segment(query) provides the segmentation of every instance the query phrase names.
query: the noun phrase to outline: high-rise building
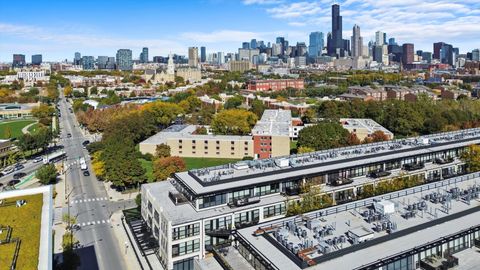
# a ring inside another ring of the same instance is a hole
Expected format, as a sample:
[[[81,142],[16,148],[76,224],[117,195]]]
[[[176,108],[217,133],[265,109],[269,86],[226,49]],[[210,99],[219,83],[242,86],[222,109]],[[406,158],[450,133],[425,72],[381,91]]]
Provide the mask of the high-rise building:
[[[403,50],[402,59],[402,64],[405,65],[412,64],[414,61],[414,44],[408,43],[406,43],[402,45]]]
[[[198,47],[189,47],[188,52],[188,62],[189,66],[196,67],[197,67],[199,62],[198,55]]]
[[[24,54],[13,54],[13,58],[12,65],[13,68],[21,68],[25,66],[26,65],[25,56]]]
[[[314,58],[315,58],[321,55],[324,45],[324,37],[322,32],[311,32],[309,38],[309,44],[308,53],[309,57]]]
[[[363,39],[361,36],[360,28],[359,26],[355,24],[353,27],[353,34],[351,38],[351,56],[354,57],[358,57],[362,56],[363,50]]]
[[[204,46],[203,45],[200,49],[200,59],[201,63],[205,63],[207,59],[206,47]]]
[[[332,56],[343,57],[344,55],[345,48],[344,47],[344,42],[342,36],[342,16],[340,16],[340,7],[338,4],[334,4],[333,6],[332,4],[332,29],[330,50],[328,53]]]
[[[471,56],[472,61],[480,61],[480,50],[478,49],[473,49],[471,55],[472,53],[472,58]]]
[[[257,49],[257,40],[256,39],[252,39],[250,43],[250,48],[253,49]]]
[[[76,65],[81,65],[81,54],[79,52],[75,52],[74,57],[73,64]]]
[[[93,56],[83,56],[81,62],[84,71],[85,70],[94,70],[95,68],[95,60]]]
[[[108,70],[114,70],[115,68],[115,57],[102,56],[98,56],[97,61],[97,69]]]
[[[306,42],[297,42],[296,48],[296,52],[295,54],[296,58],[298,56],[303,56],[307,55],[308,52],[307,47],[305,43]]]
[[[453,65],[455,61],[454,62],[455,58],[454,56],[455,54],[454,49],[452,45],[448,44],[442,42],[442,46],[440,47],[439,54],[439,59],[441,62],[442,63],[446,64]]]
[[[141,63],[148,63],[149,59],[149,55],[148,51],[149,51],[147,47],[144,47],[142,50],[141,54],[140,55],[140,59],[139,59]]]
[[[242,45],[242,49],[250,49],[250,43],[248,42],[243,42]]]
[[[383,33],[383,44],[386,45],[387,43],[387,34],[385,33]]]
[[[381,31],[377,31],[375,34],[375,45],[379,46],[384,45],[384,33]]]
[[[218,52],[217,55],[217,64],[221,65],[225,63],[225,54],[222,52]]]
[[[441,59],[440,56],[440,51],[443,45],[444,47],[445,43],[443,42],[437,42],[433,44],[433,58],[436,59],[440,60]]]
[[[397,45],[395,38],[389,38],[388,41],[388,45]]]
[[[432,60],[432,53],[430,52],[422,52],[422,60],[428,62],[426,63],[430,63]]]
[[[38,65],[42,64],[42,55],[40,54],[34,54],[36,55],[32,55],[31,59],[32,65]]]
[[[116,58],[116,68],[119,70],[126,71],[130,71],[133,69],[132,52],[130,49],[120,49],[117,51]]]

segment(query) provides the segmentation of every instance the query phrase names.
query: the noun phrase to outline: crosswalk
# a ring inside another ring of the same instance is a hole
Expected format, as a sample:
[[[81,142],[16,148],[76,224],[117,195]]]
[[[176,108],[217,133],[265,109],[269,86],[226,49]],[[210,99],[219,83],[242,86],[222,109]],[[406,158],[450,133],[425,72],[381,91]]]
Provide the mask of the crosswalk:
[[[111,221],[107,219],[108,220],[100,220],[84,222],[80,222],[75,225],[77,227],[83,227],[97,225],[106,224],[110,224],[111,222]]]
[[[94,202],[103,201],[107,201],[108,199],[108,197],[101,197],[97,198],[89,198],[76,200],[72,200],[70,203],[70,205],[82,203]]]

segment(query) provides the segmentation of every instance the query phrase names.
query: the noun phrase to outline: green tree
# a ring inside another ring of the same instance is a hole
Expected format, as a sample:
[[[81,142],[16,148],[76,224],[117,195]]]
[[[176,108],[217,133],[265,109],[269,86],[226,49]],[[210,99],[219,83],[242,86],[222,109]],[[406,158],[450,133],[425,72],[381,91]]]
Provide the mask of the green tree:
[[[4,138],[8,139],[12,137],[12,131],[10,126],[7,126],[4,132]]]
[[[251,106],[250,111],[254,113],[259,119],[262,116],[266,108],[267,108],[265,104],[261,101],[257,99],[256,99],[251,102]]]
[[[216,115],[212,122],[211,128],[212,126],[213,133],[217,134],[228,135],[245,135],[251,132],[252,127],[256,124],[258,117],[253,113],[245,110],[237,109],[233,109],[231,110],[226,110],[222,111]]]
[[[308,147],[304,146],[302,146],[298,148],[297,153],[299,154],[301,154],[313,152],[316,150],[313,148]]]
[[[36,178],[39,179],[40,183],[47,185],[55,182],[57,177],[57,171],[54,165],[52,164],[48,164],[41,167],[41,168],[37,170],[36,174]]]
[[[224,107],[226,109],[234,109],[238,108],[242,105],[243,101],[243,97],[239,95],[235,95],[235,96],[230,98],[225,102]]]
[[[307,127],[303,129],[299,132],[298,139],[298,147],[306,147],[317,150],[316,151],[344,146],[348,144],[348,137],[350,133],[345,129],[336,121],[324,121],[313,126]]]
[[[465,162],[467,166],[467,170],[470,172],[475,172],[480,171],[480,146],[478,145],[472,145],[467,148],[467,150],[462,154],[461,159]]]
[[[162,144],[156,146],[155,157],[156,158],[161,158],[170,157],[171,153],[171,151],[170,146],[167,145],[162,143]]]
[[[156,180],[157,181],[163,181],[171,177],[172,174],[186,170],[186,166],[184,161],[182,158],[175,156],[171,157],[167,157],[161,158],[155,160],[153,166],[153,173]]]

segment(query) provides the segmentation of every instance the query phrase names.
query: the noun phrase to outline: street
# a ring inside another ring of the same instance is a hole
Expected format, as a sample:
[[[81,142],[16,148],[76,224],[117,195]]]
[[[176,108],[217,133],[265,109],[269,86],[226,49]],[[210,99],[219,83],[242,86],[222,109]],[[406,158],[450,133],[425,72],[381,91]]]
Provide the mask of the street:
[[[77,223],[76,230],[74,230],[74,236],[80,241],[80,247],[76,249],[77,253],[80,257],[81,263],[80,269],[86,269],[90,270],[97,269],[127,269],[125,265],[122,250],[112,231],[110,218],[113,212],[123,207],[124,203],[114,203],[110,202],[103,183],[97,180],[91,167],[90,158],[87,151],[82,146],[82,142],[86,140],[80,129],[73,113],[69,112],[70,105],[67,103],[63,94],[63,89],[60,89],[60,98],[59,107],[62,116],[60,120],[61,137],[60,142],[64,147],[67,157],[64,161],[66,188],[65,192],[67,201],[69,206],[63,209],[63,213],[68,213],[72,216],[76,217]],[[84,176],[81,171],[79,161],[80,157],[84,157],[87,164],[91,176]],[[66,138],[69,132],[71,137]],[[131,206],[130,201],[127,207]]]

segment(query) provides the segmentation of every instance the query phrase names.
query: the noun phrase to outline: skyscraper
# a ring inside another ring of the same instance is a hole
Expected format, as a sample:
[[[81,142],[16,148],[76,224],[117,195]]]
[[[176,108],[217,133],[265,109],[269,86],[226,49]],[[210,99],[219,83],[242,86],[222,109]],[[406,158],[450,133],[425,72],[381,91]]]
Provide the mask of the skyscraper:
[[[395,38],[389,38],[388,43],[388,45],[397,45],[396,40],[395,42]]]
[[[344,42],[342,36],[342,16],[340,16],[340,7],[338,4],[334,4],[333,6],[332,4],[332,30],[331,43],[329,54],[333,56],[333,55],[340,56],[344,56]]]
[[[445,43],[443,42],[437,42],[433,44],[433,58],[436,59],[440,60],[441,59],[440,56],[440,51],[443,45],[444,47]]]
[[[132,51],[129,49],[120,49],[117,51],[116,58],[117,70],[127,71],[131,71],[133,68],[132,55]]]
[[[81,54],[79,52],[75,52],[74,57],[73,64],[76,65],[81,65]]]
[[[381,31],[377,31],[375,34],[375,45],[379,45],[378,46],[384,45],[384,33]]]
[[[351,40],[351,54],[353,58],[362,56],[363,48],[363,39],[361,36],[360,28],[359,26],[355,24],[353,27],[353,34]]]
[[[95,68],[95,60],[93,56],[83,56],[81,61],[83,69],[84,70],[94,70]]]
[[[198,65],[198,47],[190,47],[188,50],[188,62],[189,66],[197,67]]]
[[[37,55],[32,55],[31,60],[32,58],[32,65],[40,65],[42,62],[42,55],[40,54],[35,54]]]
[[[25,59],[25,55],[21,54],[13,54],[13,60],[12,64],[13,68],[20,68],[24,67],[26,63]]]
[[[309,38],[309,44],[308,53],[309,57],[314,58],[315,58],[321,55],[323,47],[324,47],[324,37],[322,32],[311,32]]]
[[[225,63],[225,54],[222,52],[218,52],[217,55],[217,64],[221,65]]]
[[[243,42],[242,45],[242,49],[250,49],[250,43],[248,42]]]
[[[256,49],[257,47],[257,40],[256,39],[252,39],[250,43],[250,48],[252,49]]]
[[[141,54],[140,55],[140,62],[143,63],[148,63],[149,59],[149,57],[148,48],[146,47],[145,46],[142,50]]]
[[[207,59],[206,47],[204,46],[203,45],[200,49],[200,61],[203,63],[205,63]]]
[[[402,47],[403,49],[402,60],[402,64],[405,65],[412,64],[414,60],[414,44],[409,43],[405,43]]]
[[[479,49],[476,49],[472,50],[472,61],[480,61],[480,51]]]

